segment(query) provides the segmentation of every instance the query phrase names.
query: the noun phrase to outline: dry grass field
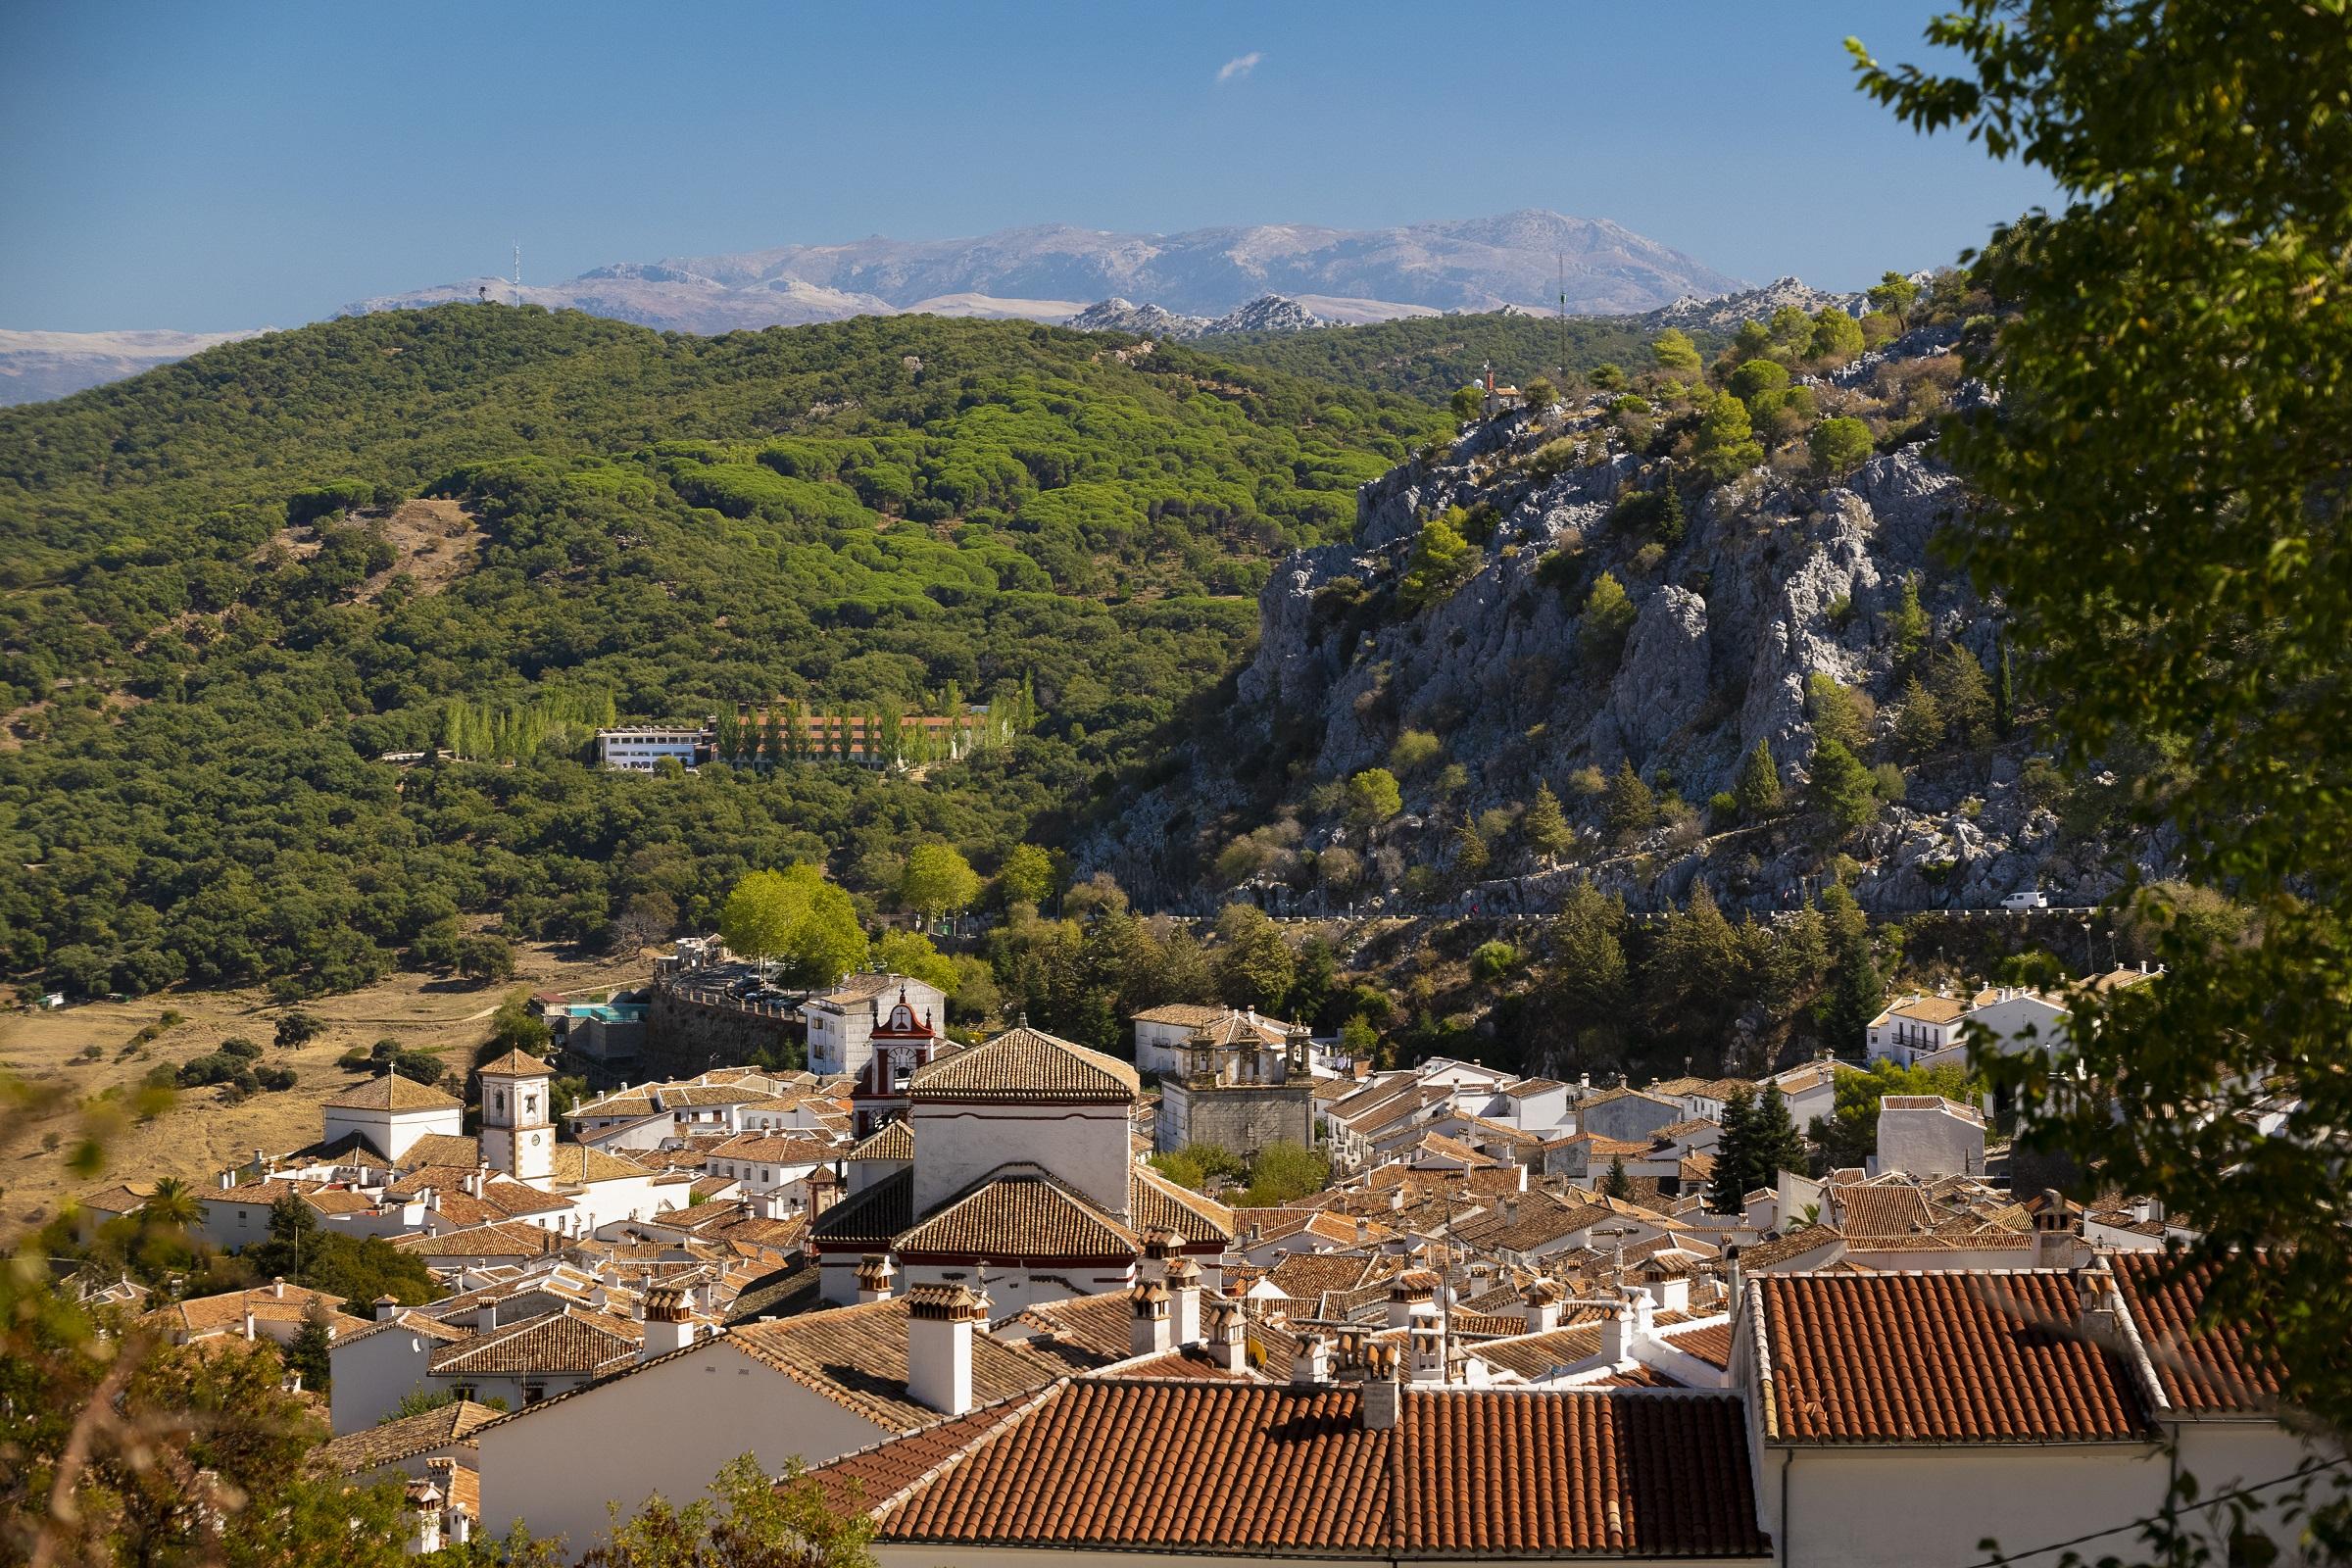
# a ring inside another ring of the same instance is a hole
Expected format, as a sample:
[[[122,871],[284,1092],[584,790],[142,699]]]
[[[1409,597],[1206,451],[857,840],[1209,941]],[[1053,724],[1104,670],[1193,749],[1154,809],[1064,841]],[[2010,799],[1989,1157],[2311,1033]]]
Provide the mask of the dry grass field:
[[[518,946],[515,981],[482,986],[401,972],[364,990],[284,1007],[259,991],[174,992],[119,1004],[95,1003],[60,1009],[0,1014],[0,1073],[40,1084],[65,1084],[78,1101],[120,1084],[134,1084],[159,1062],[183,1062],[240,1035],[263,1047],[262,1063],[294,1068],[297,1086],[224,1105],[214,1087],[183,1091],[170,1112],[130,1128],[110,1144],[108,1172],[96,1182],[72,1175],[62,1156],[76,1135],[74,1117],[0,1129],[0,1236],[50,1217],[66,1196],[127,1180],[171,1175],[205,1183],[222,1166],[250,1158],[256,1147],[273,1152],[303,1146],[320,1135],[320,1102],[359,1079],[334,1065],[341,1053],[384,1039],[445,1054],[454,1066],[467,1062],[499,1002],[516,986],[570,995],[644,983],[652,969],[648,956],[574,958],[566,951]],[[272,1043],[277,1018],[297,1008],[322,1021],[324,1030],[303,1047],[280,1051]],[[185,1019],[143,1047],[131,1047],[131,1037],[171,1009]],[[53,1132],[65,1147],[42,1147]]]

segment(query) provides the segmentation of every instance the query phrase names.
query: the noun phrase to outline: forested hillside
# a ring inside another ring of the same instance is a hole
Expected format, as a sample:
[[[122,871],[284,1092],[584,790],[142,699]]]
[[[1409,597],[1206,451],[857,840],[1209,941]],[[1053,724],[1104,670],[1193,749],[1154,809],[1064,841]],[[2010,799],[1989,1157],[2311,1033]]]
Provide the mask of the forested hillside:
[[[1610,364],[1630,372],[1647,365],[1653,326],[1634,317],[1549,317],[1501,312],[1404,318],[1376,324],[1284,333],[1221,335],[1200,347],[1222,359],[1376,391],[1396,392],[1441,406],[1491,364],[1499,382],[1521,385],[1539,375],[1585,374]],[[1712,353],[1724,339],[1704,330],[1690,334],[1702,352]]]
[[[0,955],[86,992],[270,978],[296,992],[364,982],[408,953],[445,957],[469,914],[497,910],[507,934],[600,941],[709,920],[711,902],[746,867],[820,857],[855,890],[887,885],[910,843],[939,834],[989,859],[1153,751],[1152,736],[1240,657],[1272,561],[1351,530],[1357,488],[1438,432],[1426,408],[1199,356],[1017,323],[894,318],[698,339],[529,309],[462,306],[350,318],[222,348],[130,381],[0,417]],[[579,760],[584,722],[602,713],[685,720],[763,698],[919,710],[1026,687],[1040,717],[1010,750],[908,782],[830,764],[656,780],[600,774]],[[374,760],[444,736],[462,711],[492,760],[402,769]]]

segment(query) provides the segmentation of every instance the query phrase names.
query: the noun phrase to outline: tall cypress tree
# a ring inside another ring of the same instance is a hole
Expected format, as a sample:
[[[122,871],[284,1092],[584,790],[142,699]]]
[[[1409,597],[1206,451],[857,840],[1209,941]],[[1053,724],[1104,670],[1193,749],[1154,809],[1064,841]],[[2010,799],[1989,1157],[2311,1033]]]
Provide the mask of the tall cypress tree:
[[[2004,741],[2012,736],[2016,728],[2014,681],[2011,650],[2005,636],[2000,643],[1994,697],[1993,726],[1997,736]]]
[[[1811,1158],[1803,1137],[1794,1124],[1778,1083],[1768,1083],[1755,1108],[1751,1125],[1751,1154],[1747,1176],[1750,1190],[1761,1187],[1776,1187],[1780,1171],[1807,1172]]]
[[[1750,1184],[1747,1179],[1754,1156],[1755,1125],[1755,1103],[1752,1092],[1742,1085],[1728,1098],[1721,1119],[1722,1133],[1715,1152],[1715,1164],[1706,1203],[1710,1212],[1729,1214],[1740,1212]]]

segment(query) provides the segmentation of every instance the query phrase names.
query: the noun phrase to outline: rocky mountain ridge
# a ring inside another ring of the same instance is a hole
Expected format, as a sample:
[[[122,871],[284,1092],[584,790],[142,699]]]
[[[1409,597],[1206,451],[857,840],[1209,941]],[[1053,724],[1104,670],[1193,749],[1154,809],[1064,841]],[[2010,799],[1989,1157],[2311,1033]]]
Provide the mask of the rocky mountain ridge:
[[[1792,306],[1811,315],[1831,307],[1858,317],[1867,307],[1867,297],[1861,292],[1840,293],[1818,289],[1789,274],[1760,287],[1707,297],[1686,295],[1642,317],[1649,327],[1704,327],[1721,331],[1734,330],[1744,321],[1768,319],[1777,310]]]
[[[2041,887],[2059,903],[2091,904],[2119,881],[2105,844],[2063,821],[2028,729],[2007,741],[1903,758],[1900,797],[1840,844],[1801,809],[1738,825],[1692,813],[1613,842],[1599,783],[1628,763],[1656,791],[1697,804],[1736,787],[1744,758],[1762,743],[1791,804],[1803,802],[1818,739],[1807,680],[1821,674],[1861,695],[1874,756],[1890,756],[1905,680],[1890,631],[1908,579],[1918,584],[1929,649],[1958,648],[1995,668],[2000,612],[1940,564],[1930,544],[1968,502],[1961,484],[1921,440],[1878,452],[1835,481],[1768,466],[1691,495],[1684,537],[1668,545],[1626,525],[1629,499],[1659,495],[1665,466],[1612,437],[1608,404],[1598,397],[1546,421],[1521,414],[1472,426],[1436,461],[1407,463],[1361,491],[1355,539],[1289,557],[1259,593],[1259,643],[1210,739],[1198,741],[1078,845],[1081,864],[1108,871],[1150,907],[1210,909],[1236,892],[1212,865],[1235,839],[1263,843],[1262,865],[1238,888],[1272,908],[1305,915],[1371,906],[1440,914],[1544,912],[1588,879],[1642,909],[1681,905],[1701,877],[1722,906],[1765,911],[1793,906],[1838,866],[1866,908],[1988,908],[2009,893]],[[1565,857],[1498,853],[1484,876],[1453,863],[1440,890],[1406,891],[1403,870],[1448,865],[1450,836],[1468,823],[1524,810],[1541,779],[1556,790],[1578,837]],[[1400,609],[1400,586],[1427,518],[1455,507],[1487,523],[1460,583],[1418,611]],[[1338,783],[1381,766],[1400,774],[1403,812],[1377,830],[1347,819]],[[1603,572],[1622,583],[1632,606],[1620,652],[1593,653],[1587,600]],[[1911,377],[1949,345],[1948,333],[1905,340],[1849,367],[1842,378]],[[1364,863],[1362,880],[1337,889],[1310,868],[1335,849]],[[2161,842],[2132,848],[2144,874],[2165,876],[2174,858]],[[1566,442],[1592,457],[1546,472],[1534,454]],[[1410,766],[1397,761],[1408,731],[1438,748]]]
[[[1213,318],[1270,292],[1300,300],[1312,312],[1319,297],[1352,306],[1352,320],[1441,310],[1494,310],[1510,303],[1550,305],[1561,292],[1580,315],[1644,311],[1686,294],[1713,294],[1740,287],[1740,280],[1612,222],[1527,210],[1486,219],[1363,230],[1286,224],[1214,227],[1168,234],[1107,232],[1045,224],[937,241],[866,240],[604,266],[559,283],[518,287],[504,278],[480,277],[357,301],[344,315],[475,298],[581,309],[666,329],[704,332],[936,308],[941,301],[962,302],[962,312],[1060,319],[1110,296],[1152,301],[1173,314]]]

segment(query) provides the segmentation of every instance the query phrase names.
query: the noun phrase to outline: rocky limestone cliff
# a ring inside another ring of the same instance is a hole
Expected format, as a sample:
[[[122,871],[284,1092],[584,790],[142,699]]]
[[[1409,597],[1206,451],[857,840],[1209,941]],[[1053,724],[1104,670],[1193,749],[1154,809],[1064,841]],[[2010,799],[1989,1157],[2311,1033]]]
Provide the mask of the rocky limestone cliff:
[[[1713,297],[1681,296],[1663,308],[1647,313],[1642,319],[1649,327],[1702,327],[1718,331],[1732,331],[1746,320],[1766,320],[1777,311],[1789,305],[1813,315],[1826,308],[1836,308],[1859,316],[1866,308],[1866,296],[1860,293],[1838,293],[1817,289],[1788,274],[1757,288]]]
[[[1801,799],[1816,741],[1806,706],[1807,677],[1825,673],[1876,700],[1878,736],[1890,734],[1900,690],[1889,625],[1907,577],[1918,577],[1935,643],[1956,642],[1990,667],[1997,659],[1997,611],[1936,560],[1930,545],[1967,501],[1962,485],[1920,442],[1876,455],[1836,483],[1760,468],[1689,504],[1685,538],[1669,549],[1620,519],[1619,497],[1661,483],[1658,463],[1621,450],[1533,481],[1527,455],[1564,432],[1515,416],[1468,428],[1437,466],[1408,463],[1362,489],[1355,539],[1291,556],[1259,594],[1260,639],[1217,733],[1194,742],[1175,776],[1122,805],[1117,819],[1078,845],[1083,864],[1110,871],[1150,906],[1209,908],[1232,895],[1208,867],[1230,838],[1286,817],[1292,858],[1342,846],[1375,863],[1344,898],[1305,874],[1256,879],[1242,890],[1275,908],[1313,914],[1350,904],[1440,912],[1546,910],[1572,881],[1589,878],[1645,908],[1680,903],[1700,874],[1724,905],[1769,910],[1798,902],[1839,854],[1861,862],[1852,884],[1866,907],[1989,907],[2007,893],[2040,886],[2061,903],[2091,903],[2117,881],[2098,845],[2072,843],[2019,781],[2032,740],[1907,760],[1905,798],[1841,845],[1803,811],[1734,829],[1699,818],[1623,846],[1603,842],[1600,800],[1574,788],[1578,770],[1632,764],[1648,782],[1696,806],[1735,786],[1745,755],[1763,742],[1792,802]],[[1552,784],[1582,838],[1558,863],[1515,851],[1440,900],[1401,893],[1399,870],[1445,860],[1446,832],[1492,808],[1525,805],[1541,779]],[[1432,765],[1404,776],[1405,813],[1371,838],[1343,820],[1328,784],[1386,763],[1403,729],[1433,733],[1466,777],[1448,794]],[[1411,614],[1396,599],[1424,518],[1456,505],[1494,520],[1460,585]],[[1619,654],[1595,649],[1582,633],[1585,599],[1603,570],[1621,581],[1635,609]],[[1606,429],[1597,401],[1565,421],[1571,439]],[[2138,850],[2142,869],[2162,876],[2170,858],[2160,844]]]
[[[1203,318],[1181,316],[1149,303],[1140,305],[1116,296],[1097,303],[1067,319],[1063,324],[1080,331],[1113,331],[1162,339],[1185,340],[1198,336],[1208,323]]]

